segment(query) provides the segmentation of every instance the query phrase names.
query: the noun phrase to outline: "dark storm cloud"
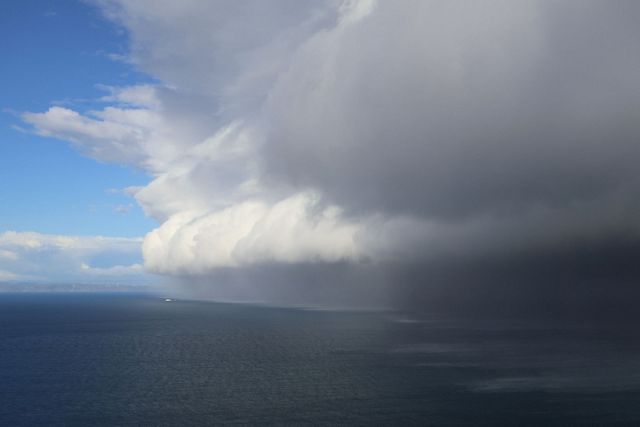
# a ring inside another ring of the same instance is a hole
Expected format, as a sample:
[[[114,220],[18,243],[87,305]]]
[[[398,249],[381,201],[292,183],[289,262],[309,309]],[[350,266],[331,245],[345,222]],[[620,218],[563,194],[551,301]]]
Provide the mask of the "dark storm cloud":
[[[154,174],[151,184],[134,192],[146,212],[162,224],[144,240],[145,267],[153,272],[180,277],[192,291],[205,295],[294,302],[410,306],[434,309],[537,311],[575,311],[594,302],[636,300],[633,284],[640,276],[633,264],[640,239],[640,3],[632,1],[488,1],[362,0],[269,3],[216,1],[167,2],[110,0],[101,2],[110,17],[130,31],[132,62],[166,83],[151,89],[141,108],[108,108],[89,117],[62,108],[26,116],[41,134],[69,137],[100,159],[124,158]],[[116,156],[110,156],[104,134],[117,136]],[[131,98],[139,89],[129,87],[119,98]]]
[[[571,1],[549,2],[452,2],[383,2],[357,26],[336,35],[320,35],[306,45],[301,58],[271,94],[272,144],[267,147],[271,178],[302,187],[321,188],[328,199],[346,208],[356,218],[375,211],[387,216],[405,215],[430,221],[436,232],[419,240],[403,261],[384,264],[397,284],[389,284],[401,304],[434,308],[520,312],[535,311],[612,313],[622,302],[639,299],[634,286],[640,278],[639,258],[640,132],[640,6],[637,2]]]
[[[449,221],[464,216],[526,210],[533,206],[568,207],[577,202],[607,198],[610,194],[627,191],[633,198],[638,187],[640,148],[638,73],[640,61],[639,5],[631,2],[415,2],[380,2],[370,17],[337,37],[318,37],[306,47],[310,52],[271,94],[274,128],[267,155],[272,162],[271,172],[286,182],[321,188],[333,200],[356,211],[379,211],[412,214]]]

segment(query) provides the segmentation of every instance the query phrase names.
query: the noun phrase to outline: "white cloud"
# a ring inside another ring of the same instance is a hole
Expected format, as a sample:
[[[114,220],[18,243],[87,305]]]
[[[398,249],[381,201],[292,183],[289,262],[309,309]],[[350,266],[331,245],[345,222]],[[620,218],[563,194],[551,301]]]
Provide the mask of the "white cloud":
[[[93,267],[85,263],[81,263],[80,268],[84,274],[100,276],[114,276],[120,278],[127,278],[130,276],[136,276],[144,274],[144,268],[142,264],[137,263],[129,265],[116,265],[105,268]]]
[[[6,250],[0,250],[0,258],[7,260],[12,260],[14,261],[18,259],[19,257],[17,253],[12,251]]]
[[[88,253],[110,249],[116,249],[127,252],[135,252],[137,249],[136,244],[141,242],[141,238],[128,238],[93,236],[71,236],[63,235],[43,234],[35,232],[27,232],[7,231],[0,234],[0,247],[5,248],[13,248],[16,250],[44,250],[49,249],[72,250],[82,251]]]
[[[110,88],[112,95],[103,98],[103,101],[112,100],[116,105],[82,114],[67,108],[55,106],[42,113],[22,113],[22,119],[33,127],[33,131],[40,135],[71,142],[76,148],[86,155],[100,161],[120,163],[137,167],[152,174],[166,171],[175,160],[180,158],[185,147],[200,141],[203,134],[197,126],[191,124],[188,118],[182,119],[162,110],[159,92],[169,89],[145,85],[122,88]]]
[[[117,281],[125,278],[132,283],[146,283],[152,281],[150,277],[145,275],[138,261],[141,259],[141,238],[124,238],[93,236],[72,236],[44,234],[33,232],[24,232],[8,231],[0,234],[0,270],[4,281],[16,280],[24,280],[48,282],[101,282]]]
[[[0,270],[0,282],[13,281],[22,280],[21,276],[8,271],[2,270]]]
[[[39,135],[53,137],[72,142],[76,147],[87,155],[99,160],[137,165],[143,163],[146,159],[144,149],[145,141],[148,141],[150,128],[144,124],[154,120],[149,111],[129,109],[130,110],[117,109],[112,107],[101,112],[94,112],[84,116],[75,111],[61,107],[51,107],[48,111],[41,113],[24,113],[22,119],[33,126]]]
[[[128,204],[119,204],[115,206],[113,208],[115,212],[125,215],[129,213],[134,206],[130,203]]]
[[[117,104],[125,106],[142,107],[152,109],[156,109],[160,107],[160,104],[156,94],[156,87],[152,85],[146,85],[139,85],[124,87],[119,87],[100,85],[98,87],[109,92],[109,95],[103,96],[100,100],[104,102]]]
[[[208,212],[181,212],[174,215],[160,227],[147,235],[143,247],[146,266],[153,271],[171,274],[203,274],[220,267],[232,267],[273,262],[286,263],[355,261],[360,254],[353,238],[359,227],[342,219],[340,209],[334,206],[322,207],[314,194],[305,193],[295,195],[270,205],[259,201],[246,201],[218,211]]]

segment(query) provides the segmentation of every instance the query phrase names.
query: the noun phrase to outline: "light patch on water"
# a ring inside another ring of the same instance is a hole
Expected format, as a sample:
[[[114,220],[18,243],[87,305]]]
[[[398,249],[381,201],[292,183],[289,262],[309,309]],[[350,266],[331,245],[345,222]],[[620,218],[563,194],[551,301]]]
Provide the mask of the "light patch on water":
[[[471,347],[455,344],[449,344],[434,342],[430,343],[422,343],[405,346],[392,350],[392,353],[415,353],[434,354],[457,353],[465,353],[473,350]]]

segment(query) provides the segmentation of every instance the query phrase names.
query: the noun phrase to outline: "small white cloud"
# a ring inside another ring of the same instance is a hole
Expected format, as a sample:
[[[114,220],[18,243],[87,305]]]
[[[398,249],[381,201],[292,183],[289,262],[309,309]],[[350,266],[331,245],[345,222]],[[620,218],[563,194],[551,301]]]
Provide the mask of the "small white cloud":
[[[2,280],[32,280],[57,282],[66,281],[77,281],[82,282],[95,281],[98,276],[107,276],[112,279],[125,278],[131,282],[146,282],[150,281],[139,264],[142,239],[95,236],[72,236],[43,234],[34,232],[24,232],[8,231],[0,234],[0,271]],[[130,262],[123,265],[122,260]]]
[[[9,250],[0,250],[0,259],[10,260],[14,261],[18,259],[19,257],[17,253]]]
[[[111,276],[124,277],[134,275],[139,275],[144,274],[144,269],[143,265],[138,263],[129,265],[116,265],[109,267],[105,268],[93,267],[86,263],[81,263],[80,268],[84,273],[96,276]]]
[[[136,194],[145,187],[143,186],[129,186],[121,190],[124,194],[129,195],[127,196],[135,197]]]
[[[125,215],[130,213],[134,206],[134,205],[130,203],[128,204],[119,204],[115,206],[114,206],[113,210],[118,213],[121,214]]]
[[[97,251],[113,248],[117,248],[121,250],[135,251],[140,243],[142,239],[138,238],[105,237],[101,236],[74,236],[45,234],[34,232],[27,232],[7,231],[0,234],[0,248],[7,248],[14,251],[23,250],[35,250],[54,249],[75,250],[88,252]]]
[[[102,85],[97,85],[98,88],[109,92],[109,95],[101,97],[99,101],[118,104],[123,106],[142,107],[152,109],[156,109],[161,105],[156,93],[157,88],[152,85],[140,85],[121,87]]]
[[[19,275],[8,271],[2,270],[0,270],[0,282],[13,281],[17,280],[21,280],[22,277]]]
[[[135,122],[145,122],[145,111],[129,110],[119,110],[120,120],[110,120],[106,118],[107,110],[101,113],[93,112],[93,117],[85,116],[71,109],[55,106],[43,113],[22,113],[22,119],[34,127],[34,131],[41,136],[52,137],[70,142],[87,155],[99,160],[137,165],[145,161],[144,149],[145,129]],[[112,110],[111,115],[116,112]]]

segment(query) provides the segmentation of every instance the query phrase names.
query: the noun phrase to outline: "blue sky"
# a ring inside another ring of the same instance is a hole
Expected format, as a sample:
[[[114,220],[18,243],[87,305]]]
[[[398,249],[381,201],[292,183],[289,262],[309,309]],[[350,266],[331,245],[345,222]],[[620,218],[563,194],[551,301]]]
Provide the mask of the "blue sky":
[[[113,282],[146,283],[152,280],[142,271],[141,238],[157,224],[146,216],[135,199],[121,190],[128,187],[145,185],[151,179],[147,173],[128,166],[100,161],[84,156],[66,141],[37,135],[20,117],[24,112],[42,112],[55,105],[83,112],[104,107],[105,86],[125,86],[150,80],[124,61],[115,60],[127,49],[126,33],[103,18],[100,9],[82,2],[68,0],[54,2],[27,0],[0,3],[0,110],[0,282]]]
[[[28,0],[0,3],[0,50],[3,59],[0,73],[0,146],[0,230],[33,231],[51,234],[120,236],[127,237],[142,236],[154,226],[155,222],[145,216],[135,200],[118,190],[147,183],[150,179],[145,173],[125,166],[100,162],[83,156],[64,142],[17,130],[25,127],[16,113],[27,111],[44,111],[51,105],[61,105],[82,112],[100,105],[95,101],[106,94],[100,85],[123,86],[149,79],[124,62],[112,60],[109,56],[122,54],[126,48],[126,34],[104,19],[97,8],[75,1],[48,2]]]

